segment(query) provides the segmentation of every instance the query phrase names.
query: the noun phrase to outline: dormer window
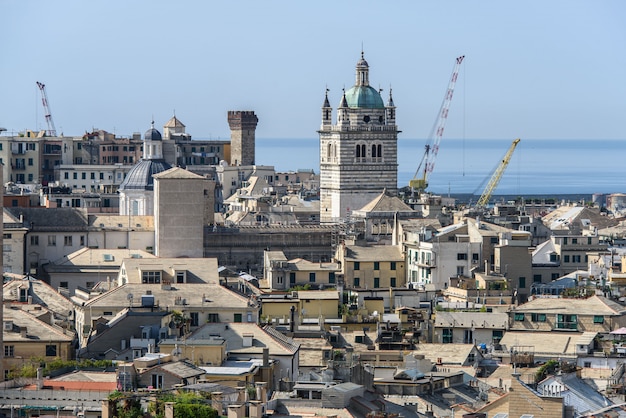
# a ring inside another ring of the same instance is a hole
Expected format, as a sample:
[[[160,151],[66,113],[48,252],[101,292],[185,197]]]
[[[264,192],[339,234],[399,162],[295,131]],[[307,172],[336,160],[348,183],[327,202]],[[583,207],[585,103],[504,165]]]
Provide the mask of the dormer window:
[[[141,272],[142,276],[142,283],[145,284],[157,284],[161,283],[161,271],[143,271]]]

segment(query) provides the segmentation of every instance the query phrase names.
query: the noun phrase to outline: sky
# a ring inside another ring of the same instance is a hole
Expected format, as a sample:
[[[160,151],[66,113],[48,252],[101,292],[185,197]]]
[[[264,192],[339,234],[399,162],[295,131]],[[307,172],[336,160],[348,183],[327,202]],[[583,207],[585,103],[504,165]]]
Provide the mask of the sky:
[[[342,89],[354,85],[355,67],[362,50],[370,67],[370,85],[382,89],[385,100],[392,87],[401,138],[428,138],[447,88],[456,57],[464,55],[444,135],[453,138],[506,139],[625,139],[623,118],[626,113],[626,53],[626,2],[618,0],[445,1],[329,1],[260,1],[256,0],[216,1],[110,0],[106,1],[32,0],[0,0],[0,126],[12,132],[47,128],[37,80],[45,84],[52,117],[58,133],[73,137],[98,128],[124,136],[148,130],[153,119],[158,130],[175,114],[195,139],[229,139],[228,110],[253,110],[259,119],[256,135],[260,138],[316,138],[326,87],[333,107],[338,105]]]

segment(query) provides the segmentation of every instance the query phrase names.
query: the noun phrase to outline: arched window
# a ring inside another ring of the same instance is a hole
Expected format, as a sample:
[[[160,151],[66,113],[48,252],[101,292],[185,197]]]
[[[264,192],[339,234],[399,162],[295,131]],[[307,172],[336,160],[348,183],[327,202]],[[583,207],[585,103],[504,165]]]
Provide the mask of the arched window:
[[[365,144],[362,144],[361,147],[361,157],[364,158],[366,157],[366,148]]]
[[[357,144],[356,147],[356,158],[360,158],[361,156],[361,146]]]
[[[379,144],[377,146],[377,157],[380,158],[382,157],[382,146],[383,145]]]
[[[330,160],[332,156],[332,144],[328,144],[327,149],[327,159],[329,159]]]
[[[377,148],[375,144],[372,145],[372,150],[371,155],[372,153],[372,158],[376,158],[377,156]]]

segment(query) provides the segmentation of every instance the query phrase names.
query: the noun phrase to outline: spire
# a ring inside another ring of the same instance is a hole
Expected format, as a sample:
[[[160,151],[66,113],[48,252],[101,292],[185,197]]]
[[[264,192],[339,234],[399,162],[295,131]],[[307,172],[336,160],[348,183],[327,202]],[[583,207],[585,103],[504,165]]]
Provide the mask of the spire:
[[[361,51],[361,58],[356,66],[356,86],[369,86],[369,66],[367,62],[364,58],[364,53],[365,52]]]
[[[343,90],[342,98],[339,107],[342,108],[348,107],[346,98],[345,93],[345,87]]]
[[[327,87],[325,93],[325,98],[324,102],[323,107],[326,108],[330,107],[329,99],[328,98],[328,94],[329,90]]]
[[[388,100],[387,107],[395,107],[392,96],[392,90],[390,86],[389,92],[389,96]]]

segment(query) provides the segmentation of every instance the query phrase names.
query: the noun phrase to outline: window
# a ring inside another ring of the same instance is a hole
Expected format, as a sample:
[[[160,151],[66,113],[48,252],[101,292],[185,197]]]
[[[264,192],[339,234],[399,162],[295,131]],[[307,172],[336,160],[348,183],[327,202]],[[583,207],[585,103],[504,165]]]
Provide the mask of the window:
[[[235,313],[234,316],[234,322],[237,323],[241,323],[242,321],[242,314],[240,313]]]
[[[604,324],[604,316],[600,315],[594,315],[593,322],[595,324]]]
[[[531,321],[534,322],[546,322],[546,314],[544,313],[531,313]]]
[[[186,272],[184,271],[176,271],[176,283],[185,283]]]
[[[514,313],[514,321],[524,322],[523,321],[525,320],[525,316],[524,313]]]
[[[335,273],[336,272],[330,272],[329,275],[329,283],[334,284],[336,280]]]
[[[111,311],[104,311],[103,314],[103,316],[112,316],[113,314],[113,312]]]
[[[215,323],[219,322],[219,314],[215,313],[209,313],[208,315],[207,322],[211,323]]]
[[[152,382],[152,388],[157,389],[161,389],[163,388],[163,384],[164,376],[162,375],[156,374],[152,374],[151,378]]]
[[[295,284],[296,280],[296,274],[295,272],[291,272],[289,273],[289,277],[290,285],[291,285]]]
[[[3,244],[3,252],[6,253],[10,252],[12,251],[12,247],[11,244]]]
[[[82,172],[81,175],[81,177],[84,181],[86,178],[86,172]]]
[[[190,314],[191,326],[198,326],[199,324],[199,313],[197,312],[191,312]]]
[[[390,287],[396,287],[396,279],[395,277],[391,277],[390,280]]]
[[[374,278],[374,288],[379,288],[380,286],[380,278]]]
[[[72,246],[72,236],[64,236],[64,246]]]
[[[7,357],[14,357],[14,345],[5,345],[4,348],[4,356]]]
[[[460,276],[464,275],[464,266],[457,266],[457,276]]]
[[[29,166],[33,166],[33,158],[28,158],[28,164]]]
[[[497,244],[498,242],[498,237],[491,237],[490,239],[490,243],[493,244]]]
[[[592,239],[593,238],[589,237],[587,239],[587,244],[590,245],[592,244]]]
[[[142,271],[142,283],[147,284],[156,284],[161,283],[161,271]]]
[[[452,343],[453,341],[453,329],[449,328],[444,328],[442,331],[442,343]]]
[[[80,244],[81,248],[83,246],[85,246],[85,236],[81,235],[80,238]]]
[[[91,172],[90,175],[90,179],[95,180],[95,172]]]
[[[360,270],[360,262],[356,262],[355,260],[354,264],[354,268],[355,272],[356,270]]]
[[[356,288],[360,287],[360,278],[356,277],[353,280],[353,286]]]
[[[31,235],[30,238],[30,245],[33,246],[38,246],[39,244],[39,236],[37,235]]]
[[[567,245],[568,243],[568,239],[569,238],[565,237],[563,239],[563,245]]]
[[[380,270],[380,263],[378,262],[374,262],[374,270]]]
[[[477,253],[472,253],[472,260],[474,263],[478,263],[479,259],[479,254]]]
[[[315,272],[311,272],[310,274],[309,272],[309,281],[310,283],[314,283],[316,279],[316,274]]]
[[[542,279],[542,278],[541,274],[535,274],[533,277],[533,282],[536,283],[541,283]]]
[[[61,288],[68,289],[68,281],[62,281],[59,283],[59,287]]]
[[[56,357],[57,355],[57,345],[55,344],[48,344],[50,345],[46,345],[45,352],[47,357]]]
[[[581,261],[581,255],[573,255],[572,258],[572,262],[575,263],[580,263]]]
[[[524,277],[520,277],[518,278],[519,288],[522,289],[526,288],[526,278]]]
[[[569,263],[570,261],[570,256],[568,255],[564,255],[563,259],[564,263]]]
[[[48,246],[56,246],[56,236],[54,235],[48,235]]]
[[[73,179],[78,179],[78,174],[79,173],[75,172],[73,174]]]
[[[577,315],[557,314],[557,318],[556,329],[566,329],[577,330]]]
[[[492,338],[493,342],[498,343],[499,343],[502,338],[504,333],[503,330],[492,330]]]
[[[396,262],[390,262],[390,270],[395,271],[396,269]]]
[[[467,260],[468,258],[466,253],[458,253],[457,256],[457,260]]]

